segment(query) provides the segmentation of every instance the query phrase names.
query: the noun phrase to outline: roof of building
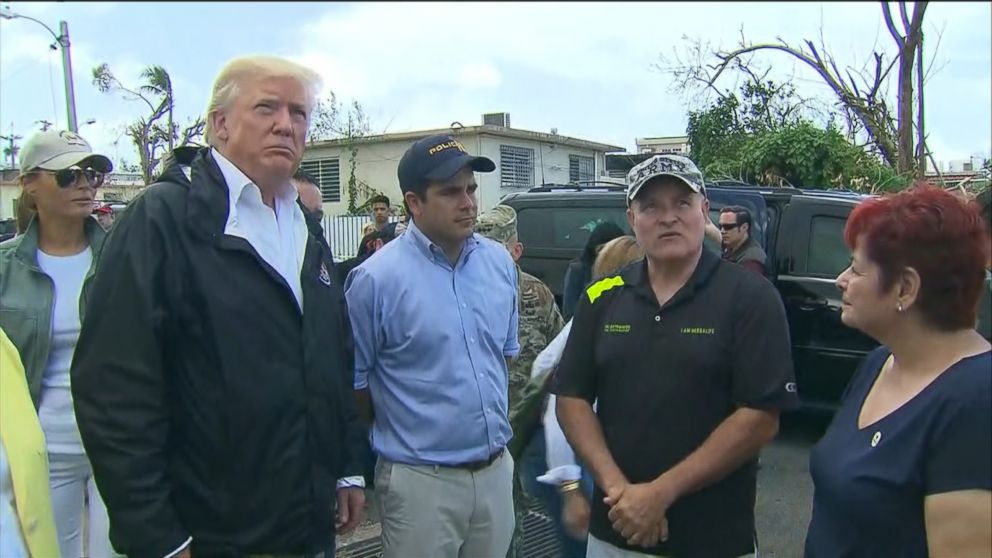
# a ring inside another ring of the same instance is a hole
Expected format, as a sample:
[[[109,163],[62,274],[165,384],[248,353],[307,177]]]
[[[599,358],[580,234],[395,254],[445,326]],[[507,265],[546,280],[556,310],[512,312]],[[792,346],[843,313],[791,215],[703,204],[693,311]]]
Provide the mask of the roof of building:
[[[670,136],[648,137],[643,137],[635,138],[635,142],[639,143],[656,142],[675,142],[684,143],[688,142],[688,136],[680,135],[682,136]]]
[[[357,143],[375,143],[399,141],[412,141],[431,135],[450,134],[456,137],[466,135],[488,135],[543,142],[576,147],[603,152],[626,152],[625,148],[619,146],[590,141],[567,136],[492,125],[471,126],[393,133],[367,136],[353,140]],[[307,148],[336,147],[345,146],[350,142],[346,138],[313,142]]]

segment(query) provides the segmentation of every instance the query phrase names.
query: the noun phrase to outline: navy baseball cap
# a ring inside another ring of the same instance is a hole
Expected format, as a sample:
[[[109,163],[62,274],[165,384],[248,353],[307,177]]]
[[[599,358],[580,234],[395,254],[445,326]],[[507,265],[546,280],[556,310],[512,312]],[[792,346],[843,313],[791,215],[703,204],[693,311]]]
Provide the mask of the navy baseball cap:
[[[445,181],[467,166],[477,172],[491,172],[495,170],[495,163],[487,157],[470,155],[459,141],[450,135],[435,135],[418,140],[405,152],[398,165],[398,177],[402,193],[419,189],[422,185],[430,181]]]

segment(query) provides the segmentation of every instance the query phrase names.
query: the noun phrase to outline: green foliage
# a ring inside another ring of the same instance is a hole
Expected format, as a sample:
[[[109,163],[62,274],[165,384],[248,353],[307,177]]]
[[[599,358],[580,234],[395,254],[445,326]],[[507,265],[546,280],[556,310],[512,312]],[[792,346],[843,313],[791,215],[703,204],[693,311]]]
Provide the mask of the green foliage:
[[[761,82],[751,81],[740,88],[740,98],[733,94],[720,98],[707,109],[690,112],[687,133],[692,157],[708,179],[730,178],[761,185],[786,185],[817,189],[834,189],[843,188],[875,192],[901,189],[909,183],[908,178],[899,176],[888,166],[862,148],[854,145],[831,123],[824,128],[815,124],[802,112],[802,104],[791,85],[778,85],[771,81]]]

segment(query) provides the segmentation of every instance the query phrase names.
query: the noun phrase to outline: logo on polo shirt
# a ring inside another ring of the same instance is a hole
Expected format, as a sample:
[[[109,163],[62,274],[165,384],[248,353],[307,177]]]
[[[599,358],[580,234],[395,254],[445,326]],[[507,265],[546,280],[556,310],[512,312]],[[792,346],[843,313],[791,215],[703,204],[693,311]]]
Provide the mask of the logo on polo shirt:
[[[876,431],[873,436],[871,440],[871,447],[876,447],[880,441],[882,436],[882,434],[880,431]]]
[[[716,332],[715,328],[699,327],[685,327],[680,329],[683,335],[714,335]]]
[[[608,323],[604,325],[603,332],[609,334],[625,334],[630,332],[631,328],[630,324],[622,324]]]

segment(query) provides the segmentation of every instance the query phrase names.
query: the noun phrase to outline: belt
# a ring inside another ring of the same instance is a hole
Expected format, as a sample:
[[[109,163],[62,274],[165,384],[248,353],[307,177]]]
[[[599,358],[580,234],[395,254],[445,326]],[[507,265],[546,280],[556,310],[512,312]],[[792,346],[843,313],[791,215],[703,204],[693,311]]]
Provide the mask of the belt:
[[[505,447],[498,450],[485,459],[449,465],[440,465],[441,467],[462,469],[474,472],[484,469],[490,466],[503,455],[505,451]]]

